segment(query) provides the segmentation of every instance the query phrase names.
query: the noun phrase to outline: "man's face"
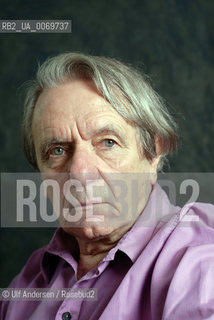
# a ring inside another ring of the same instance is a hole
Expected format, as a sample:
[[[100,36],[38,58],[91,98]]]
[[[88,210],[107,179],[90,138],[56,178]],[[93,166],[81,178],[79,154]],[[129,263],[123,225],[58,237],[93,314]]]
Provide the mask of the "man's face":
[[[156,173],[158,158],[151,162],[142,155],[142,147],[139,143],[136,128],[122,117],[98,92],[92,81],[74,80],[60,86],[43,91],[37,101],[34,112],[32,130],[38,165],[44,179],[52,177],[60,184],[60,222],[65,231],[77,236],[92,239],[106,236],[133,222],[142,211],[148,199],[154,179],[149,174]],[[122,204],[121,195],[124,195],[127,206]],[[81,217],[77,220],[73,219],[78,211]],[[130,202],[134,201],[137,205],[134,209]],[[67,208],[67,219],[63,212],[64,208]],[[93,212],[93,219],[86,218]],[[78,200],[71,202],[71,198]],[[146,177],[139,174],[146,174]]]

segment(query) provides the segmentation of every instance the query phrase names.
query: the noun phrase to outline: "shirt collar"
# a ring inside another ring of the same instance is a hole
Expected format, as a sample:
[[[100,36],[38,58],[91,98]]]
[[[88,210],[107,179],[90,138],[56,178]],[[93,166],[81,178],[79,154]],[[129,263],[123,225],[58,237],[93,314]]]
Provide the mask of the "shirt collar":
[[[175,214],[180,208],[176,207],[170,203],[168,198],[166,194],[157,182],[153,187],[153,188],[146,206],[130,230],[122,237],[118,243],[109,253],[112,257],[119,250],[123,251],[132,261],[134,263],[140,254],[159,229],[168,221],[169,221],[173,214]],[[108,259],[108,255],[104,258]]]

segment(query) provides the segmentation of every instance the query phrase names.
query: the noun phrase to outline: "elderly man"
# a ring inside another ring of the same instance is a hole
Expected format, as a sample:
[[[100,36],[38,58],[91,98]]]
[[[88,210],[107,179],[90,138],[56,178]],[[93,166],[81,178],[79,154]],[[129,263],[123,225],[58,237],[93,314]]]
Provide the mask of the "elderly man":
[[[26,155],[30,163],[40,171],[43,179],[54,179],[60,186],[60,197],[55,202],[53,194],[47,194],[54,206],[58,207],[61,227],[56,232],[48,245],[34,252],[21,272],[11,283],[12,288],[50,288],[50,290],[66,288],[79,290],[95,288],[97,296],[95,301],[68,298],[63,300],[17,301],[3,301],[1,311],[1,318],[6,320],[37,319],[107,320],[112,319],[128,320],[191,319],[214,319],[214,289],[213,285],[214,273],[214,211],[211,205],[197,204],[185,206],[182,210],[172,205],[164,192],[156,182],[156,173],[162,166],[165,156],[177,148],[176,126],[161,100],[138,71],[114,59],[71,53],[66,53],[47,60],[39,69],[36,78],[28,89],[25,105],[23,125],[23,138]],[[184,217],[196,213],[199,221],[184,222]]]

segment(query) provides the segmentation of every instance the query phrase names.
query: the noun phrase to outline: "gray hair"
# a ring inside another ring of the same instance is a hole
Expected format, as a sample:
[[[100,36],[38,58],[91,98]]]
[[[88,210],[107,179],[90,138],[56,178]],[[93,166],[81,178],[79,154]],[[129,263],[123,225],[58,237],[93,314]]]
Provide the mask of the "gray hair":
[[[159,164],[159,169],[161,169],[166,155],[176,150],[177,146],[177,136],[176,132],[177,128],[176,124],[159,95],[154,91],[149,83],[141,73],[132,67],[117,60],[110,58],[86,55],[81,53],[64,53],[56,56],[45,61],[39,68],[35,79],[27,83],[28,84],[24,106],[24,111],[22,127],[22,140],[25,153],[28,160],[33,167],[37,168],[37,164],[32,132],[32,124],[33,114],[36,102],[39,96],[44,89],[52,88],[72,80],[73,79],[83,79],[92,80],[99,91],[103,96],[118,112],[123,117],[135,125],[138,130],[146,158],[150,161],[157,156],[156,152],[155,143],[157,137],[161,146],[161,152]]]

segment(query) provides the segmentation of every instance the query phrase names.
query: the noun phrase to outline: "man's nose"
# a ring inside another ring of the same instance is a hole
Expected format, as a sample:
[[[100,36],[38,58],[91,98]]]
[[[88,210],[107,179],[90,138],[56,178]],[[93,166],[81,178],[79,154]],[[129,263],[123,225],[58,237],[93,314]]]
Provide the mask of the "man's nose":
[[[72,178],[80,180],[84,185],[87,179],[88,180],[97,178],[98,173],[96,156],[93,152],[92,150],[88,150],[82,146],[77,146],[73,154],[69,164],[69,168],[70,174]]]

